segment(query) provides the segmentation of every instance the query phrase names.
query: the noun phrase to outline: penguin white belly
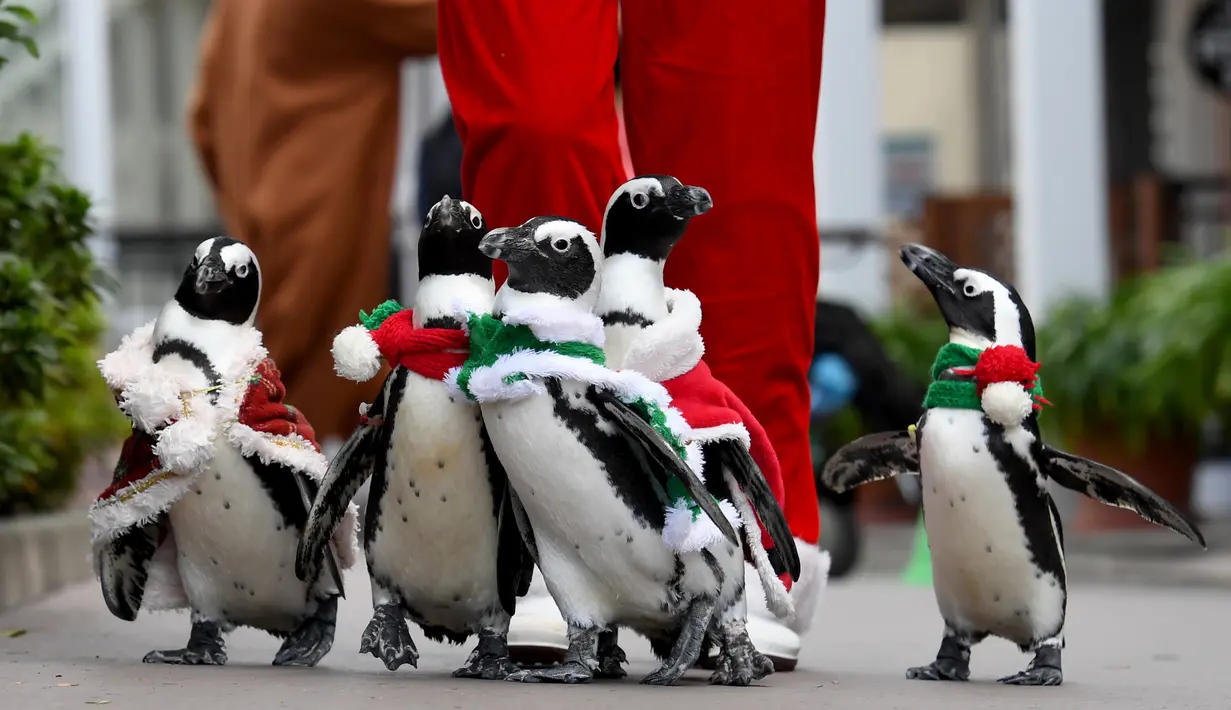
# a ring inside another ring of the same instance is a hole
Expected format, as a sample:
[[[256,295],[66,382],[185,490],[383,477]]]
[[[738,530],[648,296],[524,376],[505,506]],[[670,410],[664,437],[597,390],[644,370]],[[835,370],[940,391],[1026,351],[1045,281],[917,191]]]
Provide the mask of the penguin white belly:
[[[658,532],[642,524],[610,485],[607,474],[585,445],[553,412],[553,399],[545,395],[482,405],[490,437],[532,526],[544,580],[566,619],[582,624],[618,623],[638,628],[671,626],[680,609],[668,588],[678,584],[687,600],[703,592],[717,593],[716,577],[699,552],[681,556],[685,573],[677,583],[675,558]],[[724,596],[732,596],[737,577],[742,582],[742,560],[722,550],[715,556],[725,573]],[[564,383],[565,395],[571,397],[585,388],[575,383]]]
[[[1052,573],[1043,573],[1033,561],[1009,485],[987,447],[982,411],[937,409],[930,411],[922,431],[920,464],[925,524],[931,554],[935,594],[943,617],[960,632],[987,632],[1023,645],[1060,629],[1064,611],[1064,591]],[[1029,447],[1014,447],[1027,453]],[[1021,429],[1024,439],[1031,435]]]
[[[315,606],[315,600],[310,600],[307,585],[296,578],[294,560],[299,533],[292,525],[288,527],[258,478],[236,449],[219,443],[213,463],[199,475],[192,490],[172,506],[169,513],[178,553],[177,565],[186,595],[194,609],[210,618],[275,631],[290,632]]]
[[[478,407],[451,401],[443,384],[422,377],[409,372],[395,421],[396,425],[386,470],[386,487],[380,502],[380,518],[368,550],[373,579],[393,585],[414,613],[434,624],[458,631],[476,631],[487,616],[500,608],[496,579],[497,529],[493,498],[481,436],[481,415]]]

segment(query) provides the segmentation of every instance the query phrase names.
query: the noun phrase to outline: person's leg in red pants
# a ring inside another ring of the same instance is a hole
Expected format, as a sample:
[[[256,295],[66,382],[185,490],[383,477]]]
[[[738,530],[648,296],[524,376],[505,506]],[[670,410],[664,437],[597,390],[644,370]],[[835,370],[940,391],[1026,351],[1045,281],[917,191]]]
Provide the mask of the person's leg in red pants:
[[[733,389],[765,427],[782,464],[786,517],[802,551],[814,563],[793,595],[799,605],[827,579],[827,560],[816,549],[820,525],[809,438],[810,400],[807,373],[811,363],[819,263],[813,161],[825,11],[825,0],[782,0],[762,9],[741,0],[623,0],[623,41],[621,52],[625,120],[633,166],[638,173],[663,173],[708,190],[714,201],[713,211],[694,221],[666,264],[667,285],[692,290],[702,302],[705,357],[716,375]],[[807,628],[812,611],[800,609],[798,632]]]
[[[517,225],[534,216],[554,214],[578,220],[598,235],[607,198],[626,178],[618,147],[614,70],[618,49],[617,0],[440,0],[438,54],[456,125],[464,147],[462,166],[463,198],[475,205],[491,227]],[[504,266],[497,261],[498,283],[504,279]]]

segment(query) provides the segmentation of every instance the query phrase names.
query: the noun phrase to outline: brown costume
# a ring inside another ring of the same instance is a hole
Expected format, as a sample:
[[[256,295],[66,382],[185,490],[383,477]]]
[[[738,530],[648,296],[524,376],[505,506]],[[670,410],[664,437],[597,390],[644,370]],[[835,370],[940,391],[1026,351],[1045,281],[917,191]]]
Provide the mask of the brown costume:
[[[358,405],[375,397],[381,379],[358,385],[335,376],[330,348],[334,334],[356,321],[359,311],[386,300],[390,230],[389,206],[397,152],[401,60],[431,54],[436,52],[436,1],[423,0],[214,0],[202,39],[198,77],[190,105],[189,130],[229,234],[247,243],[259,258],[264,288],[257,322],[271,356],[278,361],[290,400],[303,409],[321,438],[348,435],[358,420]]]

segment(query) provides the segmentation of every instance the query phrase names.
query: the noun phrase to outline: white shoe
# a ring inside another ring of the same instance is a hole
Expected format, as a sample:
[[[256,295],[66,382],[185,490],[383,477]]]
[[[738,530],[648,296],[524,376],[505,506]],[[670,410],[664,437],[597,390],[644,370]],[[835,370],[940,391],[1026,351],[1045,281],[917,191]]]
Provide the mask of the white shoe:
[[[768,608],[760,578],[752,564],[746,565],[745,590],[748,613],[746,626],[752,644],[773,662],[776,672],[792,671],[796,666],[801,647],[801,638],[810,628],[823,591],[827,584],[830,560],[829,553],[815,545],[796,539],[801,565],[800,579],[791,586],[790,594],[795,610],[795,616],[787,623],[775,616]],[[703,660],[703,667],[712,668],[715,660],[713,656]]]
[[[536,568],[527,595],[517,599],[515,613],[511,619],[508,640],[510,660],[519,664],[549,664],[562,661],[568,646],[567,625],[543,581],[541,572]]]
[[[793,585],[790,593],[796,612],[789,625],[776,617],[768,609],[759,577],[751,564],[745,565],[748,612],[747,630],[754,646],[773,661],[776,671],[790,671],[796,667],[801,645],[801,636],[809,630],[823,591],[827,584],[830,558],[828,553],[815,545],[796,540],[801,562],[801,578]],[[541,573],[536,569],[528,594],[517,600],[516,612],[511,620],[508,641],[511,659],[516,663],[536,664],[562,661],[568,646],[567,626],[542,580]],[[712,658],[702,660],[702,667],[712,667]]]

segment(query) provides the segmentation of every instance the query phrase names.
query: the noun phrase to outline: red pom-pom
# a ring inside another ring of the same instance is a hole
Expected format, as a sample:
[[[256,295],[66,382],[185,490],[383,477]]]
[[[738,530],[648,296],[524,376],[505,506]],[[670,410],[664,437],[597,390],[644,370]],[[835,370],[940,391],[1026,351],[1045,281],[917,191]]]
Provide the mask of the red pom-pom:
[[[987,347],[980,355],[974,369],[974,374],[978,390],[980,394],[987,385],[998,382],[1016,382],[1028,389],[1034,387],[1036,374],[1041,366],[1029,358],[1022,347],[1008,345]]]

